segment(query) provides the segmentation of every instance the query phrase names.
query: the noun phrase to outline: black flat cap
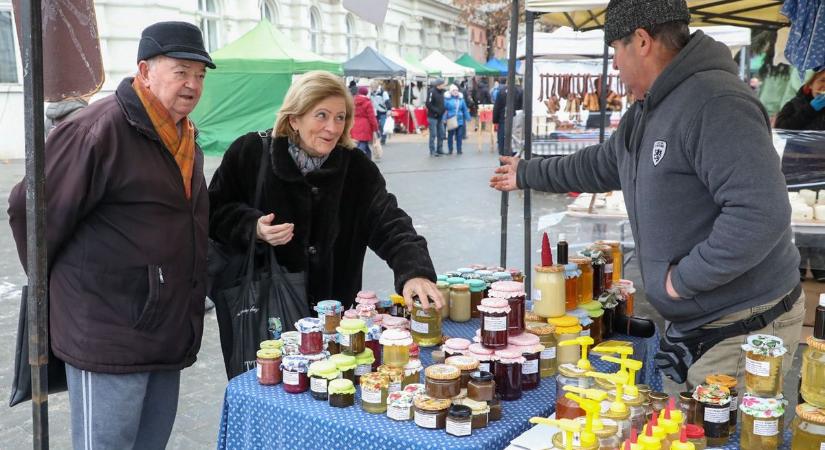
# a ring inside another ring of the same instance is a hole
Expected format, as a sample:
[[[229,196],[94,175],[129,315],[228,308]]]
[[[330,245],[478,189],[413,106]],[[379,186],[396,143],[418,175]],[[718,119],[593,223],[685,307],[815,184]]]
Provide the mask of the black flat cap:
[[[690,19],[690,13],[685,0],[611,0],[606,9],[606,17],[604,29],[605,42],[609,44],[618,39],[623,38],[633,33],[636,29],[649,27],[669,22],[678,21],[689,23]]]
[[[204,46],[202,34],[199,28],[189,23],[183,22],[170,21],[156,23],[143,30],[139,44],[137,61],[146,60],[155,56],[164,55],[172,58],[202,62],[208,67],[212,69],[216,67]]]

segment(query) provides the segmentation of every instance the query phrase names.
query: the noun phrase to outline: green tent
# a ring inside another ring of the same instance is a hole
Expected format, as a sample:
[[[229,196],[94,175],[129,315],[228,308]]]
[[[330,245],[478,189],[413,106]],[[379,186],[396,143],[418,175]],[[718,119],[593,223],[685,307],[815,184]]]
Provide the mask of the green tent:
[[[199,131],[198,142],[206,153],[223,153],[235,139],[249,131],[265,130],[273,126],[276,114],[291,83],[293,74],[298,74],[317,69],[329,71],[341,75],[341,65],[303,49],[266,21],[261,21],[258,25],[235,41],[212,53],[211,57],[218,67],[207,74],[201,99],[191,116]]]
[[[431,69],[423,65],[420,60],[410,54],[404,55],[404,60],[415,67],[422,71],[426,72],[428,77],[440,77],[442,74],[440,70]]]
[[[462,56],[455,60],[457,64],[474,69],[477,76],[499,76],[499,71],[493,70],[482,64],[474,59],[473,57],[466,53],[465,52]]]

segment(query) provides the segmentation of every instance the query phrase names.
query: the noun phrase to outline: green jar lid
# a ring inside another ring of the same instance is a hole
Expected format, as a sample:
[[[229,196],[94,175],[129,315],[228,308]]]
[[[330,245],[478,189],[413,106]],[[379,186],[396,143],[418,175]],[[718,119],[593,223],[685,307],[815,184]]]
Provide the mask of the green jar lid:
[[[335,379],[329,382],[327,389],[329,394],[355,394],[355,389],[354,385],[352,381],[344,378],[345,379]]]
[[[322,360],[311,363],[308,370],[308,376],[314,376],[324,378],[330,380],[336,379],[341,374],[334,362],[327,360]]]
[[[257,351],[256,354],[257,358],[262,359],[275,360],[281,358],[282,354],[281,349],[270,348],[266,348]]]
[[[588,310],[588,316],[592,319],[603,317],[604,313],[604,309],[599,309],[597,310]]]
[[[365,321],[361,319],[355,318],[345,318],[341,320],[339,325],[336,329],[338,333],[349,335],[354,334],[358,332],[362,332],[366,333],[368,332]]]
[[[439,280],[436,284],[437,288],[441,289],[450,287],[449,286],[449,283],[445,281]]]
[[[445,275],[437,275],[437,281],[447,281],[448,277]]]
[[[281,349],[283,346],[283,341],[279,339],[280,340],[266,340],[261,342],[260,345],[260,349]]]
[[[580,308],[588,311],[595,310],[599,310],[603,309],[601,303],[597,301],[589,301],[591,302],[584,303],[578,306]]]
[[[451,277],[446,280],[450,285],[459,284],[465,284],[466,280],[462,277]]]
[[[330,356],[329,361],[333,362],[338,370],[343,371],[354,369],[358,364],[356,360],[355,356],[343,354],[337,354]]]
[[[467,281],[467,283],[469,286],[471,292],[483,292],[486,287],[486,284],[483,280],[479,279],[472,279]]]
[[[368,348],[361,353],[355,355],[355,360],[356,358],[357,365],[362,365],[371,364],[375,362],[375,358],[372,350]]]

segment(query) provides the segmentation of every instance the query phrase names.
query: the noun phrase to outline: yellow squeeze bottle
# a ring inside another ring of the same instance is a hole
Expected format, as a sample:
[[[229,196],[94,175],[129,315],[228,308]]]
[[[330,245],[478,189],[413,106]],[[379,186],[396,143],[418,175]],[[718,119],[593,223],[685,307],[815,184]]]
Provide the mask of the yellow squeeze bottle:
[[[561,342],[557,345],[562,346],[566,346],[581,345],[581,357],[577,363],[577,367],[583,370],[593,370],[588,358],[588,347],[594,344],[593,338],[589,336],[579,336],[577,338]]]
[[[649,426],[645,428],[645,433],[638,437],[638,442],[641,446],[643,450],[661,450],[662,446],[661,439],[657,438],[653,433],[653,428]]]
[[[686,427],[682,427],[679,440],[672,443],[670,449],[673,450],[695,450],[695,445],[692,443],[687,441],[686,431]]]

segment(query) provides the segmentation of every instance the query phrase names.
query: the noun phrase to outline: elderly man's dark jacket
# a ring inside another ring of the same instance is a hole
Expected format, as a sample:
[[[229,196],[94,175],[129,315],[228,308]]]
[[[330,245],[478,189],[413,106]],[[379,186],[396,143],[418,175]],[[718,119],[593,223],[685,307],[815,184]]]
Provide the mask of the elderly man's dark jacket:
[[[55,356],[78,368],[97,372],[122,373],[180,369],[193,364],[200,346],[203,328],[208,232],[208,195],[203,174],[203,153],[197,147],[191,186],[191,199],[186,198],[180,170],[170,152],[163,145],[128,78],[122,81],[115,94],[94,103],[53,130],[46,147],[46,241],[49,262],[50,344]],[[9,198],[9,216],[20,259],[26,265],[26,233],[25,188],[22,183],[14,187]]]
[[[387,262],[394,273],[396,292],[400,293],[405,281],[415,277],[423,277],[435,281],[435,274],[425,239],[416,233],[410,217],[398,206],[394,195],[387,192],[385,181],[376,165],[360,151],[336,147],[321,168],[303,175],[288,152],[288,138],[267,139],[271,167],[264,180],[261,205],[258,209],[252,206],[258,170],[264,145],[259,133],[249,133],[237,139],[227,151],[209,186],[211,207],[210,222],[210,237],[241,250],[247,247],[261,216],[274,212],[273,224],[294,223],[294,238],[285,245],[275,247],[277,260],[291,272],[306,271],[308,276],[308,298],[311,304],[324,299],[337,299],[349,306],[361,288],[363,263],[367,246]],[[262,249],[269,244],[258,242]],[[369,286],[378,290],[382,286]]]

